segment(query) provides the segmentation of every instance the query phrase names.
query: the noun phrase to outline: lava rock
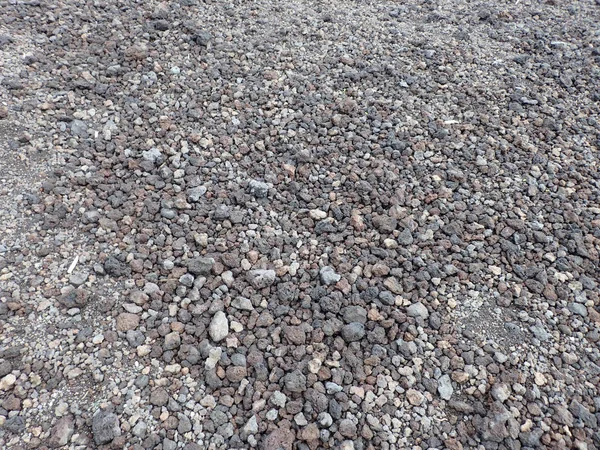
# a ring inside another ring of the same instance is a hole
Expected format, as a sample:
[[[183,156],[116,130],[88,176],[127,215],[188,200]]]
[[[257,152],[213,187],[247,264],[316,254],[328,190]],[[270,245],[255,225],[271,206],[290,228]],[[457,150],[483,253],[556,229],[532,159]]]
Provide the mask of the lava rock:
[[[117,437],[121,435],[121,430],[118,418],[116,414],[105,411],[98,411],[94,416],[92,420],[92,432],[95,444],[97,445],[102,445],[110,443]]]

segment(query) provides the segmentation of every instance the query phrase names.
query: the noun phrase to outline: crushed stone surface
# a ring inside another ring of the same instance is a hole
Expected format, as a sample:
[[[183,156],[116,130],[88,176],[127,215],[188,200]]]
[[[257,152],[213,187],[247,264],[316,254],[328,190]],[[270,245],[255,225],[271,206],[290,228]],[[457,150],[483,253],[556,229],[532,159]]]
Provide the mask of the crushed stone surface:
[[[249,449],[276,450],[359,449],[600,449],[600,112],[600,1],[557,1],[274,1],[0,0],[0,449]]]

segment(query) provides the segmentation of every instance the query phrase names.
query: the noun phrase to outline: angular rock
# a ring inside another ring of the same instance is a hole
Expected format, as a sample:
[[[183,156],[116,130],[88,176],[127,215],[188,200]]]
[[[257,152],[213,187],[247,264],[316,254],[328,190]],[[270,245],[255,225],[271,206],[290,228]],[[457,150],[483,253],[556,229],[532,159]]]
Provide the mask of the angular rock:
[[[211,338],[214,342],[219,342],[225,338],[229,333],[229,324],[226,316],[224,312],[218,311],[213,317],[210,323],[209,328],[209,334]]]
[[[438,380],[438,386],[437,390],[441,398],[445,400],[450,400],[451,396],[452,398],[453,390],[452,383],[449,375],[442,375]]]
[[[427,307],[420,302],[416,302],[418,303],[411,304],[407,309],[407,315],[411,317],[426,319],[429,317],[429,313]]]
[[[169,394],[164,388],[160,387],[153,390],[150,395],[150,403],[155,406],[164,406],[168,403],[169,399]]]
[[[496,383],[492,388],[491,393],[493,398],[503,403],[510,397],[511,393],[511,389],[507,384],[503,383]]]
[[[316,424],[309,424],[300,430],[298,437],[301,440],[308,442],[316,441],[320,436],[318,428]]]
[[[325,266],[320,269],[319,274],[321,282],[325,285],[329,285],[337,283],[341,278],[341,276],[335,272],[333,268],[329,266]]]
[[[288,391],[296,393],[297,392],[302,392],[306,390],[306,382],[307,380],[305,375],[299,370],[296,370],[284,376],[284,383],[285,387]]]
[[[115,438],[121,435],[121,430],[118,418],[116,414],[105,411],[98,411],[94,416],[92,420],[92,431],[94,442],[98,445],[102,445],[110,443]]]
[[[410,230],[408,229],[404,229],[398,236],[397,240],[400,245],[407,246],[413,244],[414,240],[413,236]]]
[[[125,332],[136,329],[139,326],[140,318],[138,315],[129,313],[122,313],[117,316],[116,323],[116,327],[117,331]]]
[[[231,305],[233,307],[240,310],[246,311],[250,311],[254,310],[254,307],[250,299],[243,297],[236,297],[236,298],[232,300]]]
[[[346,325],[342,328],[342,337],[347,343],[358,341],[365,336],[365,327],[362,323],[358,322],[353,322]]]
[[[255,180],[251,180],[248,185],[250,194],[257,198],[267,198],[268,194],[269,187],[267,183],[262,182]]]
[[[51,448],[58,448],[64,446],[68,444],[70,439],[74,432],[75,428],[73,417],[67,416],[58,420],[50,432],[50,437],[48,443]]]
[[[7,418],[4,423],[3,428],[11,432],[11,433],[18,434],[22,433],[25,429],[25,421],[23,417],[19,415]]]
[[[179,347],[181,342],[181,338],[179,333],[175,332],[170,332],[172,333],[168,333],[165,337],[164,346],[165,350],[172,350]]]
[[[284,327],[283,332],[284,335],[289,342],[295,345],[304,345],[306,342],[306,334],[301,326],[287,326],[289,327]]]
[[[293,443],[295,442],[296,438],[295,432],[288,427],[281,427],[277,428],[269,433],[263,440],[262,445],[262,450],[292,450]]]
[[[276,278],[276,272],[273,270],[257,269],[259,270],[252,270],[248,272],[248,279],[254,288],[258,289],[262,289],[271,286],[275,282]]]
[[[188,271],[194,275],[198,275],[205,276],[210,275],[212,268],[215,263],[215,259],[208,257],[197,257],[199,258],[194,258],[188,261],[187,264]]]
[[[104,269],[107,274],[115,277],[119,277],[126,276],[130,273],[130,269],[123,263],[117,259],[113,257],[108,257],[104,263]]]
[[[252,434],[256,434],[259,430],[257,420],[257,416],[253,415],[247,422],[244,426],[243,429],[244,432],[249,435]]]

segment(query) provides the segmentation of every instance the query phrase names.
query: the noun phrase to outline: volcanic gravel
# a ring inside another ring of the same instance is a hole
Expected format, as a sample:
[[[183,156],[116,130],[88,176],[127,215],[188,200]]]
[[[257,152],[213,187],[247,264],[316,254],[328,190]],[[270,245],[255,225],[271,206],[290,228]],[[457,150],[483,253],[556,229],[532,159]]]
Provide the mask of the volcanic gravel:
[[[600,4],[598,0],[564,1],[305,1],[0,0],[0,448],[7,449],[341,449],[600,449],[600,170]]]

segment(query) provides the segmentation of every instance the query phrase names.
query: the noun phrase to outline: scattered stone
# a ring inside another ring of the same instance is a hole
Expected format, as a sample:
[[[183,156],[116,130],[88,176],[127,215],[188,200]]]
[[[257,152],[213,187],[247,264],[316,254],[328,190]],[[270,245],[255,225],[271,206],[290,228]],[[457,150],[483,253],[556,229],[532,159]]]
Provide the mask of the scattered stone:
[[[414,243],[414,239],[410,230],[409,229],[405,229],[399,234],[397,239],[399,244],[403,246],[408,246]]]
[[[358,341],[365,336],[365,326],[361,323],[357,322],[353,322],[344,326],[342,329],[342,336],[344,340],[348,343]]]
[[[231,306],[237,309],[247,311],[253,311],[254,309],[252,302],[248,299],[244,297],[237,297],[231,302]]]
[[[304,428],[300,430],[298,438],[301,440],[308,442],[312,442],[318,440],[320,435],[319,430],[316,424],[305,424]]]
[[[503,383],[498,383],[493,386],[491,391],[492,397],[496,400],[501,401],[499,402],[503,403],[510,398],[511,392],[510,388],[507,384]]]
[[[286,338],[291,344],[298,345],[304,345],[306,342],[306,334],[301,326],[291,326],[289,327],[285,327],[283,331]]]
[[[289,427],[280,427],[275,429],[268,434],[264,439],[262,446],[263,450],[292,450],[293,443],[295,442],[296,438],[295,432]]]
[[[406,396],[410,404],[414,406],[418,406],[421,405],[424,400],[424,398],[423,394],[418,391],[414,389],[410,389],[406,391]]]
[[[411,317],[426,319],[429,317],[429,313],[427,307],[420,302],[410,305],[407,309],[407,314]]]
[[[274,391],[276,392],[273,392],[270,398],[270,402],[275,406],[277,406],[284,409],[287,399],[286,395],[279,391]]]
[[[142,152],[142,155],[143,159],[151,162],[154,163],[162,159],[162,154],[158,148],[154,147],[150,149]]]
[[[438,380],[438,385],[437,389],[439,394],[442,399],[446,400],[450,400],[454,391],[452,385],[449,375],[442,375]]]
[[[180,346],[181,340],[179,333],[175,332],[171,332],[165,336],[164,347],[167,350],[172,350],[177,348]]]
[[[267,197],[269,188],[268,184],[266,183],[255,180],[251,180],[249,183],[249,191],[254,197],[262,199]]]
[[[9,390],[15,385],[16,381],[16,376],[10,373],[6,375],[0,380],[0,390],[4,391],[8,391]]]
[[[116,277],[120,277],[128,275],[130,271],[127,266],[115,258],[113,257],[108,257],[104,263],[104,271],[109,275]]]
[[[271,286],[275,282],[276,278],[276,272],[273,270],[266,270],[260,269],[248,272],[248,277],[251,284],[257,289],[262,289]]]
[[[339,431],[342,436],[349,438],[355,438],[357,433],[357,427],[355,423],[351,420],[349,419],[344,419],[340,421],[339,426]]]
[[[188,271],[194,275],[206,276],[211,274],[212,268],[216,261],[213,258],[201,257],[199,258],[195,258],[188,261],[187,264]]]
[[[169,397],[169,396],[167,392],[164,388],[157,388],[151,392],[150,399],[150,403],[155,406],[164,406],[168,403]]]
[[[288,391],[293,393],[302,392],[306,390],[306,377],[300,370],[296,370],[289,373],[284,377],[284,383],[285,387]]]
[[[110,443],[117,437],[121,435],[121,430],[118,418],[116,414],[105,411],[98,411],[94,416],[92,420],[92,432],[95,444],[98,445],[102,445]]]
[[[50,438],[47,444],[52,448],[57,448],[65,446],[68,444],[75,430],[75,426],[73,418],[69,415],[58,420],[50,432]]]
[[[136,329],[139,325],[140,319],[138,315],[129,313],[122,313],[117,316],[116,323],[116,327],[117,331],[125,332],[127,331]]]
[[[254,434],[258,433],[259,429],[257,421],[256,415],[253,415],[247,422],[243,428],[243,431],[247,434]]]
[[[580,303],[577,303],[573,302],[575,303],[571,303],[568,305],[568,309],[574,314],[578,315],[582,317],[587,317],[588,313],[586,306]]]
[[[22,416],[16,415],[18,416],[13,416],[8,418],[4,423],[3,428],[14,434],[18,434],[22,433],[25,429],[25,421]]]
[[[229,323],[226,316],[223,311],[216,312],[211,321],[209,327],[209,334],[211,338],[214,342],[220,342],[228,336],[229,332]]]
[[[598,35],[594,2],[519,4],[519,15],[504,7],[471,10],[464,1],[432,7],[429,3],[311,2],[277,5],[260,0],[232,5],[194,0],[167,2],[51,2],[9,0],[2,5],[0,111],[1,232],[0,237],[0,448],[262,449],[473,448],[599,448],[600,364],[598,153]],[[343,38],[343,50],[332,42],[331,35]]]
[[[329,285],[337,283],[342,277],[336,273],[332,267],[326,266],[320,269],[319,273],[321,281],[324,285]]]

